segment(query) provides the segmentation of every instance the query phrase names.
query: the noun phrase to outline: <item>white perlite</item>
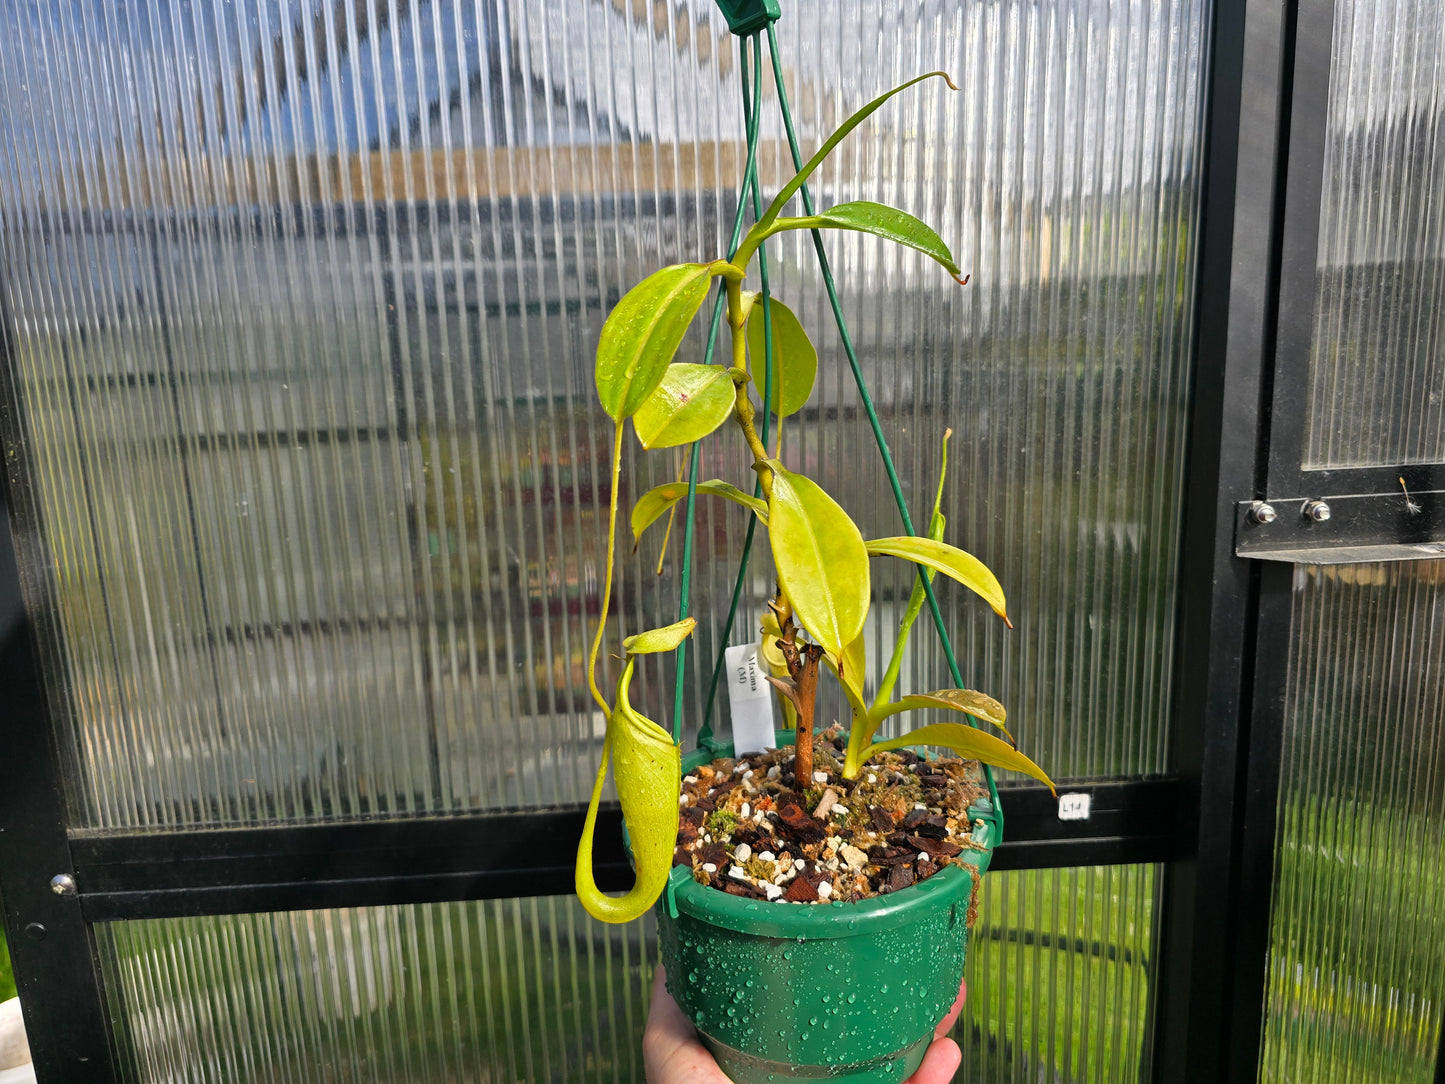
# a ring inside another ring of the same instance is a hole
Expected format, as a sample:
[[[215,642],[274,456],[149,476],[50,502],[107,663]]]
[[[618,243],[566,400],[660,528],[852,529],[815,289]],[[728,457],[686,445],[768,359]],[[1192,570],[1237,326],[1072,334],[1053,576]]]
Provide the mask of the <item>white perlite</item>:
[[[775,900],[783,895],[783,889],[775,884],[768,883],[763,885],[764,890],[768,900]]]
[[[737,864],[743,865],[752,857],[752,853],[750,845],[746,843],[741,843],[737,845],[734,854],[734,859]]]
[[[704,872],[711,873],[715,873],[717,870],[717,866],[713,863],[710,862],[702,864],[701,868]]]
[[[781,769],[779,765],[771,765],[767,771],[766,776],[769,780],[774,780],[779,778],[781,773]]]
[[[827,773],[822,771],[814,771],[812,775],[813,781],[819,783],[826,783],[828,779]]]
[[[822,899],[826,899],[831,897],[833,889],[832,884],[827,881],[823,881],[817,887],[818,896]]]
[[[739,815],[742,818],[749,818],[752,812],[750,803],[744,802],[740,808]]]
[[[771,862],[776,862],[776,858],[773,852],[767,851],[763,851],[758,856],[761,860]]]
[[[742,881],[747,879],[747,874],[739,865],[732,865],[728,871],[728,876],[733,879]]]

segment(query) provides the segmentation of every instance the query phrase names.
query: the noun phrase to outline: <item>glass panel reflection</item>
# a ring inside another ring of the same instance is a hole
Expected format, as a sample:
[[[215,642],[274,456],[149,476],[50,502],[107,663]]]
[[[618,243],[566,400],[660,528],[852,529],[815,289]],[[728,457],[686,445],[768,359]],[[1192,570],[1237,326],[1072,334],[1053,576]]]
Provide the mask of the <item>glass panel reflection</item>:
[[[1422,1084],[1435,1080],[1445,991],[1445,886],[1440,859],[1445,849],[1445,561],[1306,567],[1296,573],[1290,675],[1278,816],[1276,874],[1260,1081],[1332,1080],[1347,1084],[1385,1080]]]
[[[97,829],[233,824],[562,804],[586,800],[600,733],[582,681],[588,622],[599,609],[608,430],[590,388],[591,353],[605,312],[645,268],[721,249],[742,150],[735,44],[710,0],[646,6],[590,0],[322,4],[259,0],[235,5],[11,6],[1,17],[0,278],[17,410],[3,420],[24,488],[30,606],[44,614],[76,823]],[[844,300],[888,435],[917,505],[932,491],[943,428],[956,430],[947,504],[951,538],[999,571],[1019,630],[1009,636],[962,590],[942,593],[969,680],[1009,705],[1020,741],[1059,778],[1162,770],[1169,699],[1198,208],[1204,0],[856,5],[826,0],[778,25],[802,141],[809,145],[879,89],[930,68],[957,73],[962,89],[907,96],[868,124],[817,182],[820,200],[891,200],[933,223],[961,254],[974,283],[963,290],[910,255],[851,234],[829,241]],[[772,247],[773,280],[822,345],[821,408],[791,423],[790,446],[874,535],[898,530],[803,238]],[[673,619],[677,586],[676,546],[658,570],[660,531],[623,562],[613,611],[633,630]],[[737,508],[702,509],[697,595],[725,598],[743,527]],[[700,602],[704,623],[690,661],[688,729],[698,727],[721,615]],[[909,594],[908,569],[879,562],[872,660]],[[676,462],[629,455],[623,501],[675,475]],[[903,680],[915,690],[945,684],[942,662],[925,634]],[[761,169],[769,186],[785,174],[782,132],[769,96]],[[756,561],[737,639],[752,630],[770,579]],[[644,710],[665,717],[670,686],[656,671],[637,685]],[[704,469],[736,480],[751,477],[725,441]]]
[[[1445,22],[1431,0],[1336,0],[1320,219],[1314,328],[1310,364],[1305,466],[1314,468],[1445,462],[1445,369],[1438,364],[1445,337],[1445,235],[1445,76],[1440,59],[1445,43]]]

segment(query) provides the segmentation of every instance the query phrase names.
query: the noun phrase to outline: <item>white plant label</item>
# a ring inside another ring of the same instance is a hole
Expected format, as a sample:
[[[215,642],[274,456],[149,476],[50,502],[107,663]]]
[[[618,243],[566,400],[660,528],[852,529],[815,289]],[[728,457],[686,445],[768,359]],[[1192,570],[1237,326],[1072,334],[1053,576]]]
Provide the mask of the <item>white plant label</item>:
[[[739,755],[778,747],[774,726],[771,687],[765,678],[765,668],[758,656],[760,643],[731,646],[724,653],[735,753]]]
[[[1062,821],[1087,820],[1090,815],[1091,797],[1090,793],[1069,793],[1060,795],[1058,801],[1058,819]]]

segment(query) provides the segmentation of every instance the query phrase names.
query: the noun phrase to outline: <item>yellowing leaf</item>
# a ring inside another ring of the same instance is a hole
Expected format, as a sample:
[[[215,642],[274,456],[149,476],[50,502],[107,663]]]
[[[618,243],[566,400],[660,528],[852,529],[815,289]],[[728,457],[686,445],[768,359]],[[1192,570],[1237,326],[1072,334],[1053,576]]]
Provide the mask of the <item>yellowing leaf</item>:
[[[694,617],[687,617],[680,621],[664,627],[654,629],[625,638],[623,642],[624,650],[631,655],[666,652],[674,649],[694,631],[697,623]]]
[[[1005,727],[1006,712],[1002,704],[993,698],[974,690],[944,689],[936,691],[905,696],[899,701],[873,713],[870,720],[875,724],[892,715],[905,711],[935,708],[962,712],[987,723],[999,729],[1016,749],[1017,744]]]
[[[867,707],[864,701],[864,681],[866,673],[866,654],[864,638],[861,633],[847,647],[841,656],[842,666],[839,666],[839,659],[830,652],[825,653],[824,662],[833,673],[838,677],[848,699],[855,711],[866,717]]]
[[[711,266],[700,264],[672,265],[651,274],[622,297],[603,325],[596,354],[595,381],[600,401],[610,417],[619,422],[635,414],[662,379],[690,323],[706,297],[712,274]]]
[[[1042,781],[1056,794],[1053,782],[1034,762],[1007,743],[965,723],[946,723],[922,727],[894,739],[876,744],[869,748],[863,759],[876,753],[904,747],[926,745],[947,747],[964,758],[974,759],[999,767],[1022,772]]]
[[[690,443],[710,434],[726,421],[734,407],[736,390],[728,370],[725,366],[678,363],[668,366],[660,383],[634,415],[634,424],[641,446],[650,450]]]
[[[796,315],[784,304],[774,299],[769,302],[774,345],[774,361],[770,402],[773,412],[780,417],[791,415],[801,409],[809,399],[815,382],[818,361],[816,351]],[[763,304],[754,305],[747,323],[747,342],[752,361],[754,383],[761,393],[764,382],[765,336]]]
[[[592,917],[611,923],[625,923],[643,915],[663,892],[671,866],[679,820],[678,794],[681,771],[681,753],[666,731],[631,708],[627,695],[635,660],[629,659],[618,682],[617,705],[609,719],[603,755],[588,809],[577,856],[575,884],[578,897]],[[634,887],[621,897],[607,897],[596,885],[592,867],[592,839],[610,755],[612,760],[619,798],[629,835],[636,876]]]
[[[740,296],[740,306],[741,319],[745,324],[749,318],[749,315],[758,299],[761,297],[761,293],[757,291],[741,291]]]
[[[816,216],[822,226],[868,233],[923,252],[942,265],[956,278],[961,273],[948,247],[931,227],[915,217],[899,209],[868,201],[857,201],[834,206]]]
[[[883,555],[896,556],[936,570],[956,580],[980,595],[1007,624],[1006,602],[1001,586],[991,571],[977,558],[956,547],[927,538],[899,536],[866,541],[867,552],[872,556]]]
[[[785,678],[789,675],[786,660],[777,644],[781,637],[781,629],[776,615],[770,610],[765,610],[762,615],[760,625],[761,638],[759,652],[770,677]],[[797,725],[797,709],[788,697],[780,697],[784,711],[785,729],[795,730]]]
[[[805,476],[791,473],[774,460],[769,462],[774,478],[768,507],[769,537],[779,581],[791,602],[795,618],[825,649],[837,656],[862,632],[870,597],[869,566],[861,534],[847,514],[823,489]]]
[[[686,497],[688,486],[686,482],[677,481],[662,484],[644,494],[637,502],[631,515],[631,528],[634,539],[640,538],[641,533],[667,511],[672,505]],[[767,505],[764,500],[752,496],[721,480],[708,480],[697,483],[697,494],[721,497],[739,504],[753,511],[767,525]]]

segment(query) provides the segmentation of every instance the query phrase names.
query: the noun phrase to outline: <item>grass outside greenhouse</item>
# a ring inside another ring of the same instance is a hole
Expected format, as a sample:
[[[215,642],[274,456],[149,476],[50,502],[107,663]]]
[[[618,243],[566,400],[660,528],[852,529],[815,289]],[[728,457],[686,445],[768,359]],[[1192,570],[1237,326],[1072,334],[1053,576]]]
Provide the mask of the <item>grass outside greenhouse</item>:
[[[0,928],[0,1003],[16,996],[16,989],[7,945],[3,928]]]

